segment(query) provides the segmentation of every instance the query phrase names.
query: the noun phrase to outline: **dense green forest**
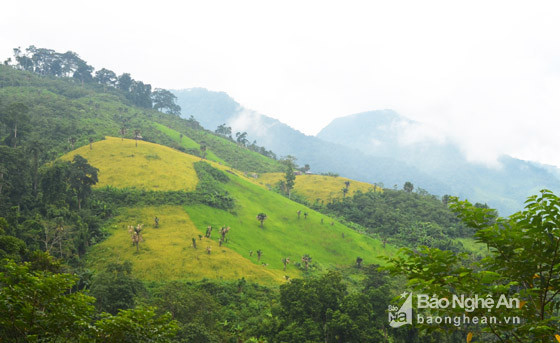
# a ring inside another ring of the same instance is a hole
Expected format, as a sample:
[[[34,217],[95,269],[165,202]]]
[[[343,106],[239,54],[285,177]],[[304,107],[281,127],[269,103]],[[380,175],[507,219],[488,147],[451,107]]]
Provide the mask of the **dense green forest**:
[[[209,132],[194,119],[180,119],[173,95],[164,89],[151,90],[151,85],[105,69],[96,70],[72,52],[63,53],[30,47],[24,51],[16,48],[14,57],[0,67],[0,341],[13,342],[455,342],[464,341],[481,342],[550,342],[559,338],[560,280],[560,200],[547,190],[529,199],[525,210],[503,219],[492,209],[448,196],[440,199],[405,183],[403,190],[361,192],[324,204],[308,204],[329,218],[335,218],[364,235],[406,248],[400,253],[387,258],[384,266],[363,262],[368,256],[358,256],[355,261],[344,261],[329,270],[306,268],[313,258],[306,256],[298,263],[303,272],[276,285],[237,279],[169,280],[145,281],[136,276],[131,262],[108,263],[103,270],[92,271],[87,264],[88,251],[111,235],[108,229],[125,207],[168,204],[190,206],[199,204],[234,217],[243,204],[227,190],[231,177],[204,161],[193,163],[198,182],[193,190],[154,191],[131,188],[98,188],[99,170],[78,154],[69,160],[59,159],[66,152],[114,136],[158,143],[232,169],[247,173],[285,172],[288,187],[294,167],[290,158],[278,161],[274,153],[248,141],[246,133],[232,133],[224,124]],[[507,294],[525,302],[511,313],[524,318],[520,325],[475,326],[440,326],[418,325],[392,328],[387,319],[387,306],[398,304],[403,290],[449,297],[454,294]],[[477,255],[458,241],[474,236],[487,251]],[[261,229],[267,229],[265,213],[256,214]],[[307,201],[288,191],[286,196],[303,203]]]

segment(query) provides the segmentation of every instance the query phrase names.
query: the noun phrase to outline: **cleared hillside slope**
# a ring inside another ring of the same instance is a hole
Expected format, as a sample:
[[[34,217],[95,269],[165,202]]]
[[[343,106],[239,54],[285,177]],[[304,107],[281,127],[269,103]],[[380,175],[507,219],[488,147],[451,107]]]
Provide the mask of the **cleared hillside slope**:
[[[139,276],[145,280],[218,278],[229,279],[245,278],[265,282],[279,282],[286,274],[291,277],[302,275],[304,267],[302,257],[306,254],[311,256],[315,272],[339,265],[353,265],[358,256],[364,259],[364,263],[382,263],[379,255],[393,255],[396,249],[388,245],[384,249],[381,242],[356,232],[325,216],[266,189],[227,167],[213,162],[207,162],[218,169],[223,170],[229,181],[222,186],[235,199],[235,207],[229,211],[217,209],[206,205],[134,207],[123,209],[110,228],[111,235],[104,241],[93,247],[88,259],[92,269],[99,269],[110,262],[130,260]],[[136,148],[135,142],[113,138],[108,139],[83,147],[65,156],[66,160],[78,153],[88,159],[90,163],[99,169],[99,176],[105,186],[118,187],[139,187],[143,189],[159,191],[166,189],[192,189],[199,182],[193,167],[200,158],[151,143],[139,141]],[[126,226],[144,224],[143,241],[138,253],[132,243]],[[222,248],[218,245],[219,229],[222,225],[232,227]],[[256,217],[259,212],[267,213],[262,229]],[[201,238],[210,224],[214,229],[210,239]],[[289,258],[291,262],[284,272],[282,258]],[[296,217],[299,210],[308,214],[307,219]],[[154,228],[154,216],[160,219],[160,228]],[[263,252],[259,262],[257,255],[258,249]],[[197,250],[192,245],[193,237],[197,242]],[[130,170],[116,167],[130,165]],[[212,249],[209,255],[206,250],[209,245]]]
[[[297,175],[295,180],[294,191],[312,203],[317,202],[321,202],[328,203],[335,199],[340,199],[346,196],[352,196],[358,191],[365,192],[372,190],[382,192],[382,188],[369,183],[352,180],[347,178],[323,175]],[[255,180],[260,184],[269,188],[274,187],[280,181],[285,179],[285,173],[263,173]],[[348,191],[345,195],[342,189],[347,188]],[[346,182],[350,183],[346,187]]]

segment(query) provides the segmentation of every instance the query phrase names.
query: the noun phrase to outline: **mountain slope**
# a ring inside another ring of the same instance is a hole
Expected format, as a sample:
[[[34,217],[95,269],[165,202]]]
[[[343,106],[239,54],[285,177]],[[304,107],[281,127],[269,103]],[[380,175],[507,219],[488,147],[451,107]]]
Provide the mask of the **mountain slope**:
[[[356,232],[323,215],[271,191],[225,166],[209,161],[214,168],[219,169],[227,181],[219,186],[234,198],[235,205],[232,210],[219,209],[200,203],[190,202],[182,207],[166,205],[133,207],[128,206],[110,228],[111,235],[104,241],[92,247],[89,263],[93,269],[99,270],[108,263],[125,259],[131,260],[138,275],[147,280],[192,278],[199,279],[206,277],[232,279],[242,277],[263,282],[278,282],[286,275],[293,277],[303,273],[295,264],[302,264],[301,259],[306,253],[312,257],[312,264],[323,270],[333,266],[353,264],[358,256],[362,257],[365,263],[383,263],[378,256],[395,254],[395,249],[390,246],[383,248],[382,242]],[[132,184],[150,191],[161,191],[164,185],[172,189],[171,183],[164,183],[170,168],[161,166],[173,166],[175,173],[188,175],[178,184],[191,185],[201,184],[200,177],[189,172],[200,159],[150,142],[139,142],[137,148],[134,141],[110,138],[78,149],[62,157],[68,159],[77,154],[82,154],[99,170],[99,176],[106,185],[118,188]],[[139,244],[139,253],[132,244],[126,226],[144,224],[143,235],[145,241]],[[131,159],[137,160],[142,171],[132,170],[123,171],[109,167],[113,165],[125,165]],[[232,227],[223,246],[219,246],[219,229],[223,226]],[[255,216],[262,211],[268,216],[262,228]],[[292,262],[284,273],[282,258],[290,258]],[[211,239],[203,237],[208,226],[213,226]],[[308,219],[296,217],[299,210],[309,213]],[[157,215],[161,227],[154,228],[154,219]],[[262,250],[262,258],[258,260],[256,250]],[[142,179],[145,173],[151,174],[149,179]],[[192,243],[193,237],[197,242],[197,250]],[[209,255],[206,250],[209,245],[212,249]],[[150,160],[145,156],[159,156]]]

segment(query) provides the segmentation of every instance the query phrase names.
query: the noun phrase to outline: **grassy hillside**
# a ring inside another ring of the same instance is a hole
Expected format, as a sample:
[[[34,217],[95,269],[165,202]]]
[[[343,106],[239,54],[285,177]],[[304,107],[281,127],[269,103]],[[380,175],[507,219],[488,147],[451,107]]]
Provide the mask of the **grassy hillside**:
[[[363,257],[365,264],[382,262],[379,255],[393,255],[396,250],[391,245],[383,248],[381,242],[360,234],[325,216],[266,189],[224,166],[213,162],[208,162],[214,167],[228,172],[222,172],[230,180],[222,186],[235,200],[235,208],[231,211],[221,210],[201,204],[190,205],[185,207],[171,206],[127,208],[114,222],[110,229],[111,237],[93,247],[89,260],[91,268],[98,270],[111,261],[131,260],[138,275],[147,280],[191,278],[199,279],[203,277],[233,279],[241,277],[267,282],[280,281],[285,274],[294,277],[304,272],[294,264],[301,263],[303,255],[308,254],[319,271],[339,265],[354,265],[357,256]],[[78,153],[88,159],[90,163],[99,169],[99,177],[103,185],[118,187],[136,187],[149,190],[168,190],[195,186],[197,178],[193,171],[193,164],[201,159],[154,143],[140,142],[136,148],[133,140],[110,138],[94,143],[91,150],[87,145],[63,157],[67,159]],[[140,252],[136,253],[125,226],[144,224],[144,242],[140,244]],[[219,228],[223,226],[230,226],[231,230],[223,247],[218,246]],[[211,239],[198,239],[210,224],[214,229]],[[259,212],[266,212],[267,218],[262,229],[256,217]],[[283,270],[282,257],[292,259],[285,273]],[[161,228],[155,229],[152,224],[156,215],[160,220]],[[256,250],[263,250],[262,258],[258,262]],[[192,248],[192,238],[197,239],[198,249]],[[205,250],[209,244],[212,248],[212,254],[207,254]],[[301,219],[297,217],[298,209],[302,211]],[[303,213],[308,213],[308,219],[304,218]],[[130,166],[123,170],[120,166]]]
[[[121,262],[127,260],[133,262],[135,275],[141,279],[157,281],[165,280],[214,278],[219,279],[237,279],[244,277],[249,280],[265,283],[279,282],[284,278],[280,270],[270,270],[254,263],[227,247],[220,247],[215,241],[205,238],[199,239],[198,235],[204,235],[193,223],[183,208],[176,206],[154,206],[150,207],[126,208],[120,216],[116,218],[110,228],[111,237],[94,247],[89,254],[88,259],[90,266],[95,270],[102,270],[107,263],[114,262]],[[139,252],[132,246],[130,234],[127,229],[128,225],[136,225],[140,223],[144,224],[142,234],[144,241],[139,244]],[[154,220],[156,216],[160,219],[158,228],[154,228]],[[193,248],[192,241],[193,236],[197,241],[197,249]],[[209,255],[206,250],[209,245],[212,249]]]
[[[160,131],[164,133],[176,142],[188,152],[192,150],[199,152],[201,147],[202,146],[184,134],[181,138],[181,133],[158,123],[153,123]],[[228,164],[222,159],[215,155],[212,151],[207,149],[206,152],[206,159],[226,165]]]
[[[194,190],[198,181],[197,175],[192,164],[201,158],[179,152],[171,148],[142,141],[138,141],[137,147],[135,140],[110,137],[106,137],[106,139],[93,144],[91,150],[89,145],[79,148],[64,156],[63,159],[70,160],[78,154],[86,158],[88,162],[99,169],[99,181],[97,187],[111,186],[119,188],[131,187],[148,190]]]
[[[282,166],[278,161],[264,156],[254,151],[241,147],[235,143],[225,138],[210,133],[206,131],[194,130],[186,126],[179,127],[171,124],[168,125],[172,127],[177,131],[181,132],[190,137],[199,144],[204,143],[210,150],[227,164],[238,170],[249,172],[265,173],[268,172],[276,172],[282,170]],[[167,121],[159,121],[167,126]]]
[[[309,201],[313,203],[317,201],[327,203],[335,199],[340,199],[344,196],[342,189],[346,187],[344,182],[350,182],[346,196],[351,196],[358,191],[365,192],[371,189],[382,192],[381,188],[368,183],[357,181],[342,177],[337,177],[322,175],[297,175],[295,182],[294,191],[298,194],[303,196]],[[265,173],[258,176],[257,182],[268,187],[272,187],[284,178],[284,173]]]

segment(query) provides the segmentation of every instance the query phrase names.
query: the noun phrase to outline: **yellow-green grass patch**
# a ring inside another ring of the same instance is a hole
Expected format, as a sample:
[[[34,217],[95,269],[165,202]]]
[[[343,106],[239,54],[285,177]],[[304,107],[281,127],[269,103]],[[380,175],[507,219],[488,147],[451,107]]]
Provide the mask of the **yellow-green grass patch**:
[[[264,283],[277,283],[283,281],[283,273],[277,270],[271,270],[260,265],[256,265],[233,250],[224,246],[220,247],[217,242],[203,237],[199,240],[199,235],[205,235],[193,223],[184,209],[178,206],[156,206],[124,209],[122,214],[117,217],[110,229],[111,235],[104,241],[93,247],[89,253],[87,259],[89,267],[97,271],[102,270],[108,263],[128,261],[132,262],[134,275],[142,280],[151,281],[187,279],[193,279],[197,280],[205,278],[231,280],[239,279],[243,277],[248,280]],[[128,225],[144,224],[142,232],[143,240],[139,245],[139,251],[137,252],[127,228]],[[159,228],[154,228],[154,219],[157,215],[159,219]],[[193,247],[192,238],[197,240],[197,249]],[[208,254],[206,250],[209,245],[212,253]]]
[[[342,189],[346,187],[345,182],[350,182],[346,196],[352,196],[356,191],[367,192],[368,190],[381,191],[383,189],[369,183],[357,181],[342,177],[337,177],[322,175],[297,175],[295,180],[294,191],[298,194],[304,197],[309,201],[313,203],[317,201],[322,201],[326,203],[330,202],[335,199],[340,199],[344,197]],[[265,173],[260,175],[257,181],[261,184],[268,187],[272,187],[285,178],[285,173]]]
[[[139,140],[137,147],[135,140],[110,137],[106,137],[106,139],[92,144],[92,150],[88,144],[63,156],[62,160],[70,160],[76,155],[80,155],[88,160],[90,164],[99,169],[99,181],[95,187],[110,186],[120,188],[128,187],[149,190],[169,191],[174,190],[194,190],[198,182],[198,178],[192,163],[200,160],[200,158],[160,145]]]

